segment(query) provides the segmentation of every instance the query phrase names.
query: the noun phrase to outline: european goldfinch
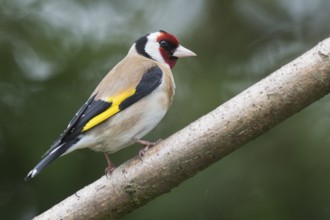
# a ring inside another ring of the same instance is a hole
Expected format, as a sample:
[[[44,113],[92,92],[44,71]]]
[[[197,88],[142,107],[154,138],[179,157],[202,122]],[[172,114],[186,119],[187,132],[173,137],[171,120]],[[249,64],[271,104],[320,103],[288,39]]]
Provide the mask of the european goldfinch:
[[[83,148],[89,148],[96,151],[104,152],[108,161],[110,167],[111,163],[106,154],[115,152],[136,142],[146,145],[151,143],[140,139],[153,129],[163,118],[172,102],[175,89],[175,85],[171,70],[175,66],[177,59],[183,57],[196,56],[195,53],[180,45],[178,39],[171,34],[161,30],[144,36],[137,40],[130,49],[126,57],[115,66],[104,78],[96,88],[88,100],[77,112],[65,130],[45,154],[42,159],[28,174],[24,180],[28,180],[34,177],[44,168],[54,160],[60,156],[67,154],[75,150]]]

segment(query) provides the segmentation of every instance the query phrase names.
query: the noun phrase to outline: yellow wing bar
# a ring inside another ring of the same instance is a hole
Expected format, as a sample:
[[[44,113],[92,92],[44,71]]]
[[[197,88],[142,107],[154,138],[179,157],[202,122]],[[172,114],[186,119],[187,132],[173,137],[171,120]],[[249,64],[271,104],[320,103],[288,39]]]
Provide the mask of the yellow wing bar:
[[[84,132],[92,128],[101,123],[112,116],[120,111],[119,106],[122,102],[131,96],[136,92],[136,89],[129,89],[124,92],[116,96],[108,98],[105,99],[106,102],[112,103],[110,107],[96,116],[89,120],[83,128],[82,132]]]

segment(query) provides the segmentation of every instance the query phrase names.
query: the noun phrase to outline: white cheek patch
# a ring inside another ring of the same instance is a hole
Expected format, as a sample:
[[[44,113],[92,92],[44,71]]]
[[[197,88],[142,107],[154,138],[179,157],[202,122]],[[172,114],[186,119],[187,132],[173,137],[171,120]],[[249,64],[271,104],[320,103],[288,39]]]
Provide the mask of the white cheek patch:
[[[145,46],[145,52],[153,59],[159,62],[164,63],[166,62],[164,60],[160,53],[159,48],[159,43],[157,41],[157,37],[159,34],[159,32],[155,32],[157,33],[153,33],[148,36],[148,40]]]

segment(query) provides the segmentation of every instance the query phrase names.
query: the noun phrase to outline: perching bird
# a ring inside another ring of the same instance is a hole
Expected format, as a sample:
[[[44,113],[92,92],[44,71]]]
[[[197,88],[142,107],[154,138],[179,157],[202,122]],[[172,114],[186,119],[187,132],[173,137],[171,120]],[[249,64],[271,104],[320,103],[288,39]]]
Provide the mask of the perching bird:
[[[196,54],[180,45],[178,39],[171,34],[161,30],[161,31],[148,34],[142,37],[135,42],[130,49],[126,57],[115,66],[104,78],[96,88],[88,100],[79,110],[70,122],[66,129],[44,155],[42,159],[28,174],[24,180],[28,180],[36,176],[40,171],[57,158],[78,149],[87,148],[105,153],[110,171],[111,171],[111,163],[106,154],[115,152],[136,142],[146,145],[151,145],[151,143],[140,139],[151,131],[163,118],[172,102],[175,89],[175,85],[171,70],[175,66],[177,59],[183,57],[196,56]]]

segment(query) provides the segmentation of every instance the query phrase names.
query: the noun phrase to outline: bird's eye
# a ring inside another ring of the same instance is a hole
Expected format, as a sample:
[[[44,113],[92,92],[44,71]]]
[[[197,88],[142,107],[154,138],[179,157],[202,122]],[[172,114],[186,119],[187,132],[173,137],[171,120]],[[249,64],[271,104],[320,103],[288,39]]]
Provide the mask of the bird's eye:
[[[159,43],[161,47],[168,47],[169,46],[169,42],[165,40],[160,41]]]

